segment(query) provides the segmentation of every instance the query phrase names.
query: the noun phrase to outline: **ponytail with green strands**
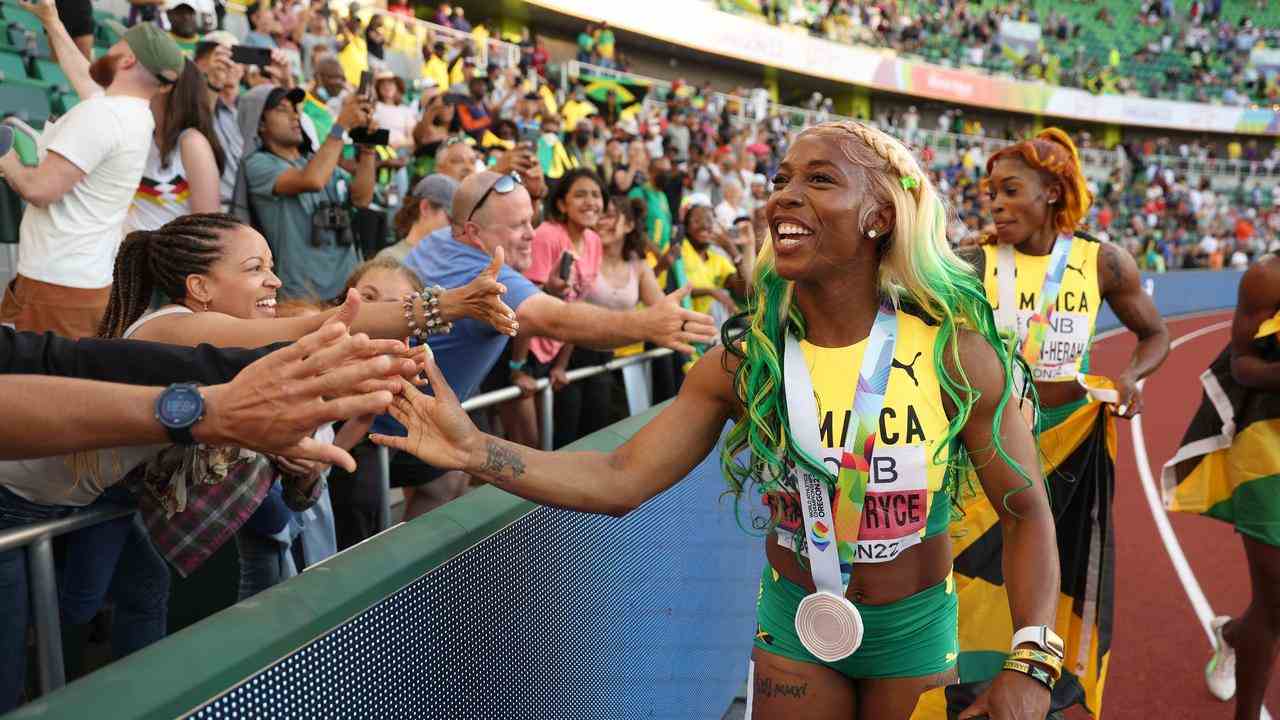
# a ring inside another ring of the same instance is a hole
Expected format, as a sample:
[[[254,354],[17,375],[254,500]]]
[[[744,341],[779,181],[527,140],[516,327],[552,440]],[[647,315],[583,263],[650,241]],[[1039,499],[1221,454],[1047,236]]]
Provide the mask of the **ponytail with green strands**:
[[[979,333],[994,350],[1004,371],[1004,385],[994,422],[993,439],[997,456],[1020,474],[1027,483],[1010,494],[1032,487],[1031,475],[1006,452],[1001,442],[1000,424],[1004,410],[1014,395],[1013,380],[1018,363],[1029,377],[1029,371],[1013,350],[1012,339],[999,331],[981,279],[971,266],[954,253],[946,240],[947,210],[934,186],[907,149],[894,138],[860,123],[842,122],[816,125],[802,132],[834,137],[848,160],[863,169],[870,195],[894,208],[894,229],[881,243],[879,281],[881,294],[939,327],[932,358],[941,389],[957,408],[932,460],[948,465],[944,488],[956,502],[962,481],[972,466],[959,438],[979,397],[961,366],[956,334],[962,329]],[[820,459],[807,456],[794,441],[786,410],[781,352],[788,332],[803,340],[806,324],[793,300],[794,284],[776,273],[771,244],[766,244],[758,258],[753,288],[742,314],[726,325],[722,335],[726,351],[740,359],[732,384],[745,413],[732,427],[722,450],[721,463],[729,491],[739,504],[744,491],[796,493],[794,485],[786,476],[789,466],[800,467],[834,487],[835,476]],[[745,462],[738,458],[745,451],[750,453]]]

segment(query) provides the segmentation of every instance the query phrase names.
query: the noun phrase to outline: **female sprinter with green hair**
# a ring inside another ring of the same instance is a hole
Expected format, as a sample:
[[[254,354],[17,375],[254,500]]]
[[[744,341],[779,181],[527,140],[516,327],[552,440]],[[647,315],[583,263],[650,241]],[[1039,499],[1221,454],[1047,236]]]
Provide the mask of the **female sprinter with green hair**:
[[[675,401],[615,452],[542,453],[477,432],[435,368],[428,368],[436,398],[406,387],[391,412],[409,428],[407,438],[374,436],[375,442],[416,454],[432,466],[459,468],[534,501],[596,513],[625,514],[682,479],[715,448],[726,420],[736,422],[722,455],[732,493],[765,493],[777,532],[767,541],[753,656],[752,718],[906,720],[924,691],[953,681],[958,648],[948,524],[959,469],[971,466],[1000,515],[1005,534],[1009,608],[1019,628],[1051,624],[1059,585],[1053,524],[1030,430],[1011,401],[1010,363],[979,281],[947,247],[944,208],[924,173],[900,142],[858,123],[831,123],[801,132],[782,163],[766,209],[774,240],[761,254],[746,312],[749,327],[703,357],[691,371]],[[1043,719],[1056,662],[1029,644],[963,717]]]
[[[1029,367],[1041,412],[1032,417],[1055,515],[1062,583],[1054,625],[1064,654],[1064,673],[1053,694],[1054,709],[1081,702],[1096,717],[1100,712],[1111,637],[1114,577],[1114,533],[1110,515],[1115,481],[1116,416],[1130,418],[1143,407],[1137,382],[1157,369],[1169,351],[1167,331],[1150,297],[1143,290],[1135,261],[1121,246],[1099,242],[1079,231],[1091,202],[1075,145],[1063,131],[1049,127],[1032,139],[1003,148],[987,160],[984,185],[996,231],[984,244],[961,252],[978,269],[1001,330],[1015,334],[1017,351]],[[1009,552],[1008,537],[997,524],[987,499],[975,494],[961,494],[962,509],[953,527],[956,580],[960,599],[961,687],[948,693],[954,697],[970,696],[1001,669],[999,659],[1015,639],[1019,625],[997,611],[1010,587],[1000,574],[1001,551]],[[1127,368],[1110,378],[1088,376],[1097,316],[1104,300],[1139,340]]]

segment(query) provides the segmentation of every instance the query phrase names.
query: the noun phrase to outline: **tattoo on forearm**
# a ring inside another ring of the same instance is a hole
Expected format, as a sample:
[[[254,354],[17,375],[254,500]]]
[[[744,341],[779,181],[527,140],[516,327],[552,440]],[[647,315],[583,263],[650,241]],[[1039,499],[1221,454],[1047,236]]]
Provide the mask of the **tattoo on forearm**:
[[[754,688],[755,695],[762,698],[791,698],[798,699],[807,696],[807,683],[775,683],[772,678],[764,677],[755,679]]]
[[[504,446],[495,440],[489,440],[486,446],[487,456],[481,470],[490,475],[499,483],[522,478],[526,470],[526,465],[518,450]],[[503,474],[509,470],[509,477]]]

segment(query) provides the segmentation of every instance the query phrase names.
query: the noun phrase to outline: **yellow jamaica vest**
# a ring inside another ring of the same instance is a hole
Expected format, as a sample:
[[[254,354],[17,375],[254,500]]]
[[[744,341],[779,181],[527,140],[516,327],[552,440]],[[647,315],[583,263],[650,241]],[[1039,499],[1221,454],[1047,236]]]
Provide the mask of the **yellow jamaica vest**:
[[[933,362],[937,328],[910,314],[899,310],[897,338],[875,448],[893,448],[898,463],[892,473],[876,473],[868,485],[856,547],[851,546],[852,562],[875,563],[894,560],[902,551],[946,529],[950,519],[950,501],[942,490],[949,455],[945,449],[934,459],[949,424]],[[848,435],[855,432],[851,403],[867,341],[840,348],[822,348],[804,341],[800,343],[812,382],[817,405],[821,446],[829,451],[823,457],[833,474],[838,473],[840,456]],[[795,494],[769,493],[765,499],[778,523],[777,534],[781,545],[791,548],[796,531],[804,525]],[[854,535],[853,528],[843,527],[837,503],[833,503],[837,536],[842,547]],[[851,559],[841,552],[842,566]]]
[[[1098,312],[1102,302],[1098,271],[1098,258],[1101,244],[1081,237],[1074,237],[1051,320],[1043,343],[1039,361],[1032,366],[1033,380],[1040,382],[1057,382],[1074,381],[1077,372],[1082,371],[1081,364],[1092,342]],[[1026,340],[1028,322],[1041,306],[1040,295],[1049,265],[1050,255],[1037,256],[1024,254],[1014,249],[1017,306],[1016,310],[1017,330],[1020,343]],[[985,261],[984,283],[987,296],[999,318],[1000,289],[998,274],[998,245],[983,245]]]

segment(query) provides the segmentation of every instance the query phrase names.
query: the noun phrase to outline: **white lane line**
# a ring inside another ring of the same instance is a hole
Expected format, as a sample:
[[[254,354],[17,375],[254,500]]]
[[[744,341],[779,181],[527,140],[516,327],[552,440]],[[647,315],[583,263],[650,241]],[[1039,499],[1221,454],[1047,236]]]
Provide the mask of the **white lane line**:
[[[1131,430],[1136,463],[1146,500],[1162,541],[1209,643],[1213,647],[1213,635],[1209,625],[1214,615],[1210,605],[1188,562],[1169,520],[1159,495],[1150,466],[1143,428],[1141,413],[1131,420]],[[1210,333],[1231,327],[1231,320],[1214,323],[1181,336],[1171,342],[1170,353],[1185,343]],[[1264,706],[1261,716],[1262,720],[1271,720],[1271,716]],[[1138,383],[1141,389],[1145,384],[1145,380]]]
[[[1186,558],[1161,502],[1151,469],[1143,430],[1142,415],[1137,415],[1131,421],[1131,427],[1136,463],[1145,496],[1163,543],[1206,635],[1212,646],[1213,636],[1209,624],[1214,616],[1210,606]],[[1169,348],[1171,353],[1181,345],[1193,339],[1230,326],[1231,321],[1221,321],[1193,331],[1174,340]],[[1145,384],[1145,380],[1138,383],[1141,389]]]

